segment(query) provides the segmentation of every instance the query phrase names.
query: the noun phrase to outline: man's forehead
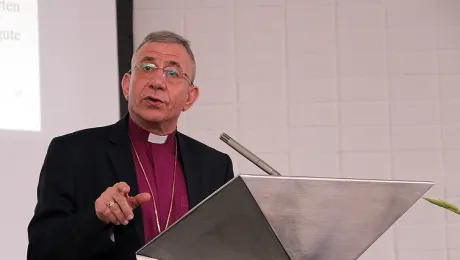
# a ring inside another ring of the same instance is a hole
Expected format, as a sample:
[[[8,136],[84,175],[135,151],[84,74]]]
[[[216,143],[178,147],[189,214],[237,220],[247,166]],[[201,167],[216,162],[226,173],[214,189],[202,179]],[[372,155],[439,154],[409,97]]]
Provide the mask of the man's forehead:
[[[187,60],[188,54],[184,47],[178,44],[168,43],[147,43],[139,49],[135,56],[135,60],[139,62],[144,59],[154,59],[154,60],[162,63],[167,62],[173,61],[182,64],[188,61]]]

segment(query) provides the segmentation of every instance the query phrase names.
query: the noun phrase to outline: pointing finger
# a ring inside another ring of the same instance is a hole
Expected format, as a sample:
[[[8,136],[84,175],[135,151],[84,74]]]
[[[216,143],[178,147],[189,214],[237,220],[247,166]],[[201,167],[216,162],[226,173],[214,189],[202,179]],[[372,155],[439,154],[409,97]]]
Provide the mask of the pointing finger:
[[[120,182],[115,185],[117,189],[117,191],[123,193],[128,194],[130,190],[130,188],[128,184],[124,182]]]
[[[124,217],[124,219],[120,221],[123,222],[127,223],[126,222],[133,219],[133,214],[132,209],[128,203],[127,198],[123,195],[119,193],[116,193],[113,197],[118,205],[119,205],[120,210]]]
[[[116,225],[120,225],[120,223],[118,219],[116,217],[111,211],[108,207],[107,207],[104,213],[105,216],[109,221],[110,222]]]
[[[132,208],[136,208],[138,206],[143,204],[147,202],[151,199],[151,195],[148,193],[143,193],[139,194],[134,197],[129,197],[129,204],[130,204]]]

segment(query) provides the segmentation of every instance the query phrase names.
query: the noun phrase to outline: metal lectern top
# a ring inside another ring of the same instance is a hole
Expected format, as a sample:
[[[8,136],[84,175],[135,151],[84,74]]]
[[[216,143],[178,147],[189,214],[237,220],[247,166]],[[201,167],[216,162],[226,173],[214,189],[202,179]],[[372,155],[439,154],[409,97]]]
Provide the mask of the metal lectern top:
[[[148,243],[137,252],[138,259],[179,260],[236,260],[257,259],[298,260],[356,260],[400,217],[434,185],[430,182],[398,181],[324,178],[246,175],[239,175],[215,192],[164,232]]]

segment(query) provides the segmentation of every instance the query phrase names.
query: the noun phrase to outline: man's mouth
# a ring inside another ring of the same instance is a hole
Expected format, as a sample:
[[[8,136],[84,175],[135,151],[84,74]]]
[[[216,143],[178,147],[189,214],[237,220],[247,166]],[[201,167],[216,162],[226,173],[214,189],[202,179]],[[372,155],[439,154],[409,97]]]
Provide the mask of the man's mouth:
[[[151,104],[158,105],[164,103],[164,101],[160,99],[153,97],[149,96],[144,99],[147,101],[149,101],[147,102]]]
[[[158,102],[163,102],[161,100],[156,98],[150,97],[146,98],[151,101]]]

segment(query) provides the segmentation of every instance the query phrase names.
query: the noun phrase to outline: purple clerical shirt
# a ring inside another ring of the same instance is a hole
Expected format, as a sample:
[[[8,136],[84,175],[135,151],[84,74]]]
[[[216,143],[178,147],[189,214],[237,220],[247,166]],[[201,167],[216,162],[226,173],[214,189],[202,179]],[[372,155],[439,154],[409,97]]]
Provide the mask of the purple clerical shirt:
[[[168,135],[165,143],[153,143],[148,141],[149,133],[141,128],[130,119],[128,127],[130,135],[141,162],[140,164],[133,148],[133,157],[136,169],[139,191],[142,193],[151,193],[141,167],[142,164],[153,192],[152,197],[148,202],[142,205],[142,213],[145,238],[145,242],[148,242],[159,234],[157,226],[156,218],[153,201],[155,199],[158,213],[161,231],[164,232],[170,208],[174,169],[176,132],[174,132]],[[179,154],[177,154],[177,162],[176,177],[174,199],[168,227],[188,212],[189,208],[186,185],[182,167],[179,158]]]

